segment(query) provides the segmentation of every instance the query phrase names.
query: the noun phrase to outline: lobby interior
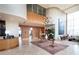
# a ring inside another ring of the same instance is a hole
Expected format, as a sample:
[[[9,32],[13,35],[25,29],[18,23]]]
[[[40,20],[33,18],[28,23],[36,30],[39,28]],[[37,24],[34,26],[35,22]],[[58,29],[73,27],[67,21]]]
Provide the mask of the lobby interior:
[[[0,55],[79,55],[79,4],[0,4]],[[49,37],[51,33],[52,33],[53,38],[52,39]],[[51,32],[49,35],[48,31],[50,30],[53,31],[53,33]]]

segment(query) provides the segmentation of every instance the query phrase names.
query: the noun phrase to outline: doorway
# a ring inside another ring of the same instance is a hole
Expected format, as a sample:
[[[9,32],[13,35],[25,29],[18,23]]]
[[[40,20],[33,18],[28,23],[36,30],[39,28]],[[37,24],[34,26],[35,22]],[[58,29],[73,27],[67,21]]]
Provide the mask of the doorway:
[[[29,43],[32,42],[33,37],[33,33],[32,32],[33,28],[31,27],[29,30]]]
[[[22,33],[20,26],[18,29],[19,35],[19,47],[22,47],[23,46],[22,35],[21,37]]]

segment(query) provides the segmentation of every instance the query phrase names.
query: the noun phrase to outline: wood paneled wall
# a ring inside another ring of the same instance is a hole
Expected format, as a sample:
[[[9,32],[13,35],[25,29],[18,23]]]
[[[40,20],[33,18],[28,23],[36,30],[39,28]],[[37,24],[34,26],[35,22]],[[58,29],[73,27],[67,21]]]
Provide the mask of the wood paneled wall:
[[[40,24],[44,24],[44,22],[46,18],[45,16],[39,15],[33,12],[28,12],[27,14],[27,18],[28,20],[26,21],[34,22],[35,24],[35,22]]]
[[[40,38],[40,34],[44,32],[44,26],[36,26],[36,24],[40,24],[44,25],[44,22],[46,18],[45,16],[39,15],[33,12],[27,12],[27,21],[25,23],[27,24],[28,21],[30,23],[27,25],[23,25],[19,26],[21,27],[22,34],[22,38],[27,41],[29,40],[29,31],[31,27],[33,28],[32,33],[34,42],[36,39],[36,38]],[[35,22],[35,27],[34,25]],[[29,24],[30,24],[30,25],[29,26]]]
[[[40,34],[44,32],[44,28],[40,27],[32,27],[28,26],[30,27],[26,26],[21,26],[22,34],[22,38],[27,41],[29,40],[29,31],[31,27],[32,29],[32,36],[33,34],[32,38],[33,36],[33,41],[34,41],[40,38]]]

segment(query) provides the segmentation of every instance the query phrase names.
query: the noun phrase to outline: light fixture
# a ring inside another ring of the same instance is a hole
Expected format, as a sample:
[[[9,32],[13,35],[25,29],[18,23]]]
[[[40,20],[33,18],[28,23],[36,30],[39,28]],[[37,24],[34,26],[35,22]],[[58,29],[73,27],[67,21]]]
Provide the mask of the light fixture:
[[[7,30],[6,29],[5,34],[9,34],[10,32]]]

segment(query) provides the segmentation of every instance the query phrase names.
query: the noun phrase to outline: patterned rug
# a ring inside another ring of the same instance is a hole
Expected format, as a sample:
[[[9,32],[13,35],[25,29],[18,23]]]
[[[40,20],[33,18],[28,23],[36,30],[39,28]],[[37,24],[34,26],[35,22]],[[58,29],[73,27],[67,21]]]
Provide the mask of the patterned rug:
[[[36,41],[31,43],[33,43],[33,44],[47,51],[52,54],[54,54],[68,47],[68,45],[58,44],[60,43],[54,43],[54,47],[51,46],[52,42],[50,41]]]

